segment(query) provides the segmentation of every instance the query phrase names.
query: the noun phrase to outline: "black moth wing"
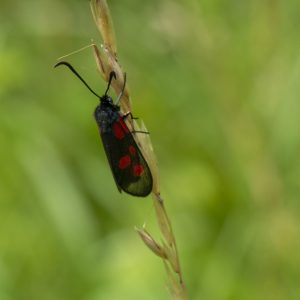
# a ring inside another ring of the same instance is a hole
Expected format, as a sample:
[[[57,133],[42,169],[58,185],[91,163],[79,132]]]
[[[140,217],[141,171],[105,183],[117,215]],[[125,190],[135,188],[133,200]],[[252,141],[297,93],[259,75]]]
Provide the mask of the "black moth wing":
[[[129,130],[121,115],[119,113],[119,119],[111,124],[111,130],[105,130],[104,132],[99,128],[104,148],[113,174],[117,186],[120,192],[122,190],[131,195],[143,197],[147,196],[152,191],[153,179],[149,167],[133,137],[133,135]]]

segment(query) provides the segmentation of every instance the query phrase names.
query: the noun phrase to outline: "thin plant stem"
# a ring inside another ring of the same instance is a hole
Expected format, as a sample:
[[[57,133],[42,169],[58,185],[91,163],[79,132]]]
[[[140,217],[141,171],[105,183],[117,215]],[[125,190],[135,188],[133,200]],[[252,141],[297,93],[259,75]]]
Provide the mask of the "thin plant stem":
[[[135,139],[141,150],[150,168],[153,178],[153,188],[152,193],[154,206],[159,229],[160,229],[162,242],[158,243],[145,228],[136,228],[137,232],[145,244],[152,252],[163,260],[168,280],[168,289],[172,298],[178,300],[187,300],[188,296],[183,278],[182,270],[180,266],[179,256],[175,237],[170,220],[165,207],[163,198],[161,197],[157,162],[149,135],[135,135]],[[103,43],[99,49],[92,40],[92,45],[97,66],[100,73],[104,80],[108,81],[110,72],[113,71],[117,74],[117,79],[113,81],[112,86],[118,96],[123,86],[124,77],[124,73],[119,63],[117,56],[117,51],[116,40],[114,32],[112,18],[106,0],[90,0],[91,8],[94,19],[103,39]],[[127,85],[120,102],[122,113],[131,112],[131,104],[129,91]],[[128,128],[143,131],[147,131],[144,124],[137,124],[135,120],[129,118],[127,122]]]

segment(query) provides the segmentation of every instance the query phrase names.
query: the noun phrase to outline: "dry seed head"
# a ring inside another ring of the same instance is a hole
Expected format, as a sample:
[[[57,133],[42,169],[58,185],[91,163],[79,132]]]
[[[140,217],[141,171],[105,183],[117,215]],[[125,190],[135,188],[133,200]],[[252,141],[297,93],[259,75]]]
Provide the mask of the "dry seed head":
[[[158,223],[161,231],[169,247],[174,247],[174,237],[170,223],[169,219],[166,213],[164,206],[164,204],[160,196],[154,195],[153,196],[154,201],[153,201],[155,209],[157,216]]]
[[[94,20],[102,36],[105,45],[115,54],[117,53],[117,49],[115,36],[113,28],[113,24],[110,12],[106,1],[104,0],[91,0],[90,4]]]
[[[180,270],[179,265],[178,267],[178,262],[176,254],[175,249],[170,247],[163,242],[163,248],[168,258],[168,262],[169,262],[172,268],[175,273],[179,274]]]
[[[135,228],[141,238],[148,248],[158,256],[164,259],[168,258],[164,250],[153,238],[148,232],[144,229]]]

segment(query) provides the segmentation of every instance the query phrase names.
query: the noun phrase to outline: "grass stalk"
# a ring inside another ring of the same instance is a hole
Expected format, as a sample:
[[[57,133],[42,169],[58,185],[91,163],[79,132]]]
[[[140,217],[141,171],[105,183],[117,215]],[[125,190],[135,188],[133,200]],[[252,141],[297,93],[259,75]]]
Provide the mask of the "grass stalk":
[[[187,300],[188,297],[183,278],[175,236],[172,227],[171,222],[166,210],[163,199],[160,193],[159,176],[157,163],[149,135],[136,135],[135,140],[141,149],[146,160],[151,170],[153,178],[153,185],[152,196],[158,224],[161,234],[162,241],[159,244],[145,228],[136,228],[137,232],[144,243],[152,252],[163,260],[168,280],[168,289],[173,300]],[[113,23],[106,0],[90,0],[91,8],[94,19],[103,39],[103,44],[100,49],[93,42],[93,50],[99,72],[105,81],[108,81],[110,72],[113,70],[117,75],[117,79],[113,81],[112,86],[118,96],[120,94],[124,80],[124,73],[117,59],[117,49],[116,40],[113,27]],[[129,91],[127,86],[120,102],[121,110],[124,113],[131,111],[131,104]],[[132,119],[128,118],[127,125],[131,129],[146,131],[147,130],[144,124],[139,125]]]

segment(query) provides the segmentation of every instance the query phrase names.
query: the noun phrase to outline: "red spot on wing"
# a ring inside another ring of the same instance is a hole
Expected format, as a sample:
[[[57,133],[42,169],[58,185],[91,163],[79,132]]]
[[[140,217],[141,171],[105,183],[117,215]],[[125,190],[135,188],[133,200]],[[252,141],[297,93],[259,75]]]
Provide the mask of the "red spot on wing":
[[[127,126],[122,117],[120,117],[119,120],[114,123],[112,127],[113,131],[114,134],[116,138],[121,140],[122,139],[124,138],[125,134],[129,133],[129,130]]]
[[[121,157],[119,161],[119,167],[120,169],[124,169],[128,167],[131,163],[131,159],[129,155],[124,155],[126,156]]]
[[[133,171],[134,176],[135,176],[139,177],[140,176],[144,173],[144,169],[143,165],[139,164],[135,165],[134,164]]]
[[[122,117],[119,118],[119,123],[125,133],[129,133],[129,130],[127,126]]]
[[[129,145],[129,153],[133,156],[137,155],[136,154],[136,148],[135,147],[131,145],[130,147]]]
[[[124,132],[123,127],[121,126],[119,122],[115,122],[113,125],[112,130],[113,128],[113,132],[116,138],[119,139],[123,139],[125,135]]]

